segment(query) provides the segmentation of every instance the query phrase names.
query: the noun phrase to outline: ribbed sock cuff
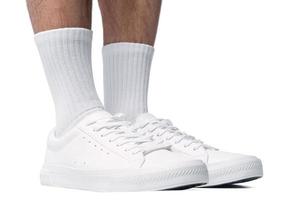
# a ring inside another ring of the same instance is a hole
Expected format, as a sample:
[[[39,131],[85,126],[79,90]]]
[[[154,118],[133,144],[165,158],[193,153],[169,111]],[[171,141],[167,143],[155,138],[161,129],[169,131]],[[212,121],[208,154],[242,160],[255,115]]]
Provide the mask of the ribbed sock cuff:
[[[45,44],[47,42],[53,43],[54,42],[62,42],[66,44],[67,42],[82,41],[90,42],[92,41],[93,33],[91,30],[83,28],[61,28],[59,29],[54,29],[41,32],[35,34],[34,37],[35,41],[37,45],[41,44]]]

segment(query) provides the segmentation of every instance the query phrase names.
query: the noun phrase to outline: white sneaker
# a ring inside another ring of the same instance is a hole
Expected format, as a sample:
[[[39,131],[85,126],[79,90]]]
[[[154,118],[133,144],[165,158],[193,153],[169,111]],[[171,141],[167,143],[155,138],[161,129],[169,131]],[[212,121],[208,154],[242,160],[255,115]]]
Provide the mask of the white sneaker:
[[[148,139],[142,138],[128,131],[128,122],[122,121],[104,111],[97,111],[88,115],[81,120],[72,128],[64,133],[62,137],[56,137],[54,131],[49,134],[45,163],[41,171],[41,183],[45,185],[96,191],[130,191],[153,190],[161,190],[207,183],[208,179],[208,175],[206,167],[204,163],[181,153],[176,153],[171,151],[169,146],[155,144]]]
[[[245,155],[223,152],[205,144],[201,141],[180,131],[178,128],[174,127],[169,120],[159,119],[148,113],[144,113],[137,117],[132,128],[133,132],[144,135],[151,135],[154,140],[159,144],[171,144],[176,151],[182,152],[194,157],[195,159],[199,159],[206,163],[209,175],[209,183],[203,186],[212,186],[235,183],[245,182],[259,178],[263,176],[263,172],[261,160],[253,156],[249,156]]]

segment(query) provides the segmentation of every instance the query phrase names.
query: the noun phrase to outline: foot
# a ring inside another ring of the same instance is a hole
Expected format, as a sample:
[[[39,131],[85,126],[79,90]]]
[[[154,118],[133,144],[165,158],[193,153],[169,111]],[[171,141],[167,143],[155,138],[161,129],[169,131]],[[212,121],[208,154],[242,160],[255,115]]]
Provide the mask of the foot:
[[[206,163],[209,175],[209,182],[205,186],[213,186],[244,182],[253,180],[263,176],[263,172],[261,160],[253,156],[244,155],[220,151],[212,147],[205,144],[201,141],[180,131],[178,128],[174,127],[169,120],[159,119],[149,113],[145,113],[138,116],[135,121],[133,128],[133,132],[144,135],[149,135],[159,144],[171,144],[174,150],[187,154]]]
[[[143,138],[130,132],[128,127],[129,123],[112,116],[104,111],[98,111],[89,114],[81,120],[72,128],[59,137],[55,136],[55,131],[51,132],[49,136],[45,162],[41,172],[41,184],[46,185],[96,191],[130,191],[153,190],[160,190],[181,187],[187,187],[191,185],[205,184],[208,180],[208,175],[206,167],[204,163],[181,153],[172,152],[169,145],[160,145],[154,144],[152,140]]]

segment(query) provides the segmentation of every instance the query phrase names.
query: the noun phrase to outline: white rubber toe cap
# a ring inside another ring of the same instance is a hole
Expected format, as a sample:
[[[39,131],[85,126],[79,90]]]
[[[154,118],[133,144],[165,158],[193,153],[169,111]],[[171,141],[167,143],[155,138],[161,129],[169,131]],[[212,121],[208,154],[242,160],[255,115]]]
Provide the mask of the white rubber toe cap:
[[[263,169],[261,160],[254,156],[250,156],[246,155],[231,153],[219,151],[209,150],[208,153],[208,161],[207,165],[209,176],[209,183],[205,186],[213,186],[225,184],[234,183],[244,182],[252,180],[259,178],[263,176]]]
[[[225,152],[212,150],[208,150],[208,164],[210,165],[231,163],[238,162],[236,163],[243,162],[251,161],[255,160],[259,160],[257,157],[253,156],[246,155],[234,153]]]
[[[168,177],[168,179],[183,179],[187,183],[186,185],[194,185],[204,184],[208,182],[208,171],[206,166],[201,160],[193,158],[185,154],[177,152],[173,152],[165,149],[166,150],[161,150],[155,151],[150,153],[145,156],[145,161],[142,166],[142,170],[146,170],[155,173],[160,171],[164,171],[164,177]],[[161,177],[163,175],[158,175]]]

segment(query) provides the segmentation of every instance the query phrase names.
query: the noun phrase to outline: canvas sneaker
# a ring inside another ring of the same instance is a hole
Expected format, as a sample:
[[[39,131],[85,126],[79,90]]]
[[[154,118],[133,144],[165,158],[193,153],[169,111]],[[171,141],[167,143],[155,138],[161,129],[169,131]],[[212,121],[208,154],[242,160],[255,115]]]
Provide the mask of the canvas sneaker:
[[[95,191],[131,191],[154,190],[161,190],[195,185],[207,183],[208,179],[208,173],[205,165],[202,161],[194,159],[184,154],[176,152],[172,152],[170,145],[154,143],[149,137],[142,137],[129,131],[129,122],[123,121],[118,118],[104,111],[97,111],[87,115],[61,136],[55,136],[55,129],[49,134],[45,162],[41,171],[41,183],[45,185],[69,188],[90,190]]]
[[[209,175],[209,182],[204,186],[214,186],[226,184],[245,182],[259,178],[263,176],[263,169],[261,160],[253,156],[224,152],[205,144],[201,141],[181,131],[171,124],[171,120],[159,119],[148,113],[144,113],[137,117],[133,126],[132,127],[132,131],[139,134],[151,136],[158,144],[171,144],[175,151],[184,153],[202,161],[206,163]]]

